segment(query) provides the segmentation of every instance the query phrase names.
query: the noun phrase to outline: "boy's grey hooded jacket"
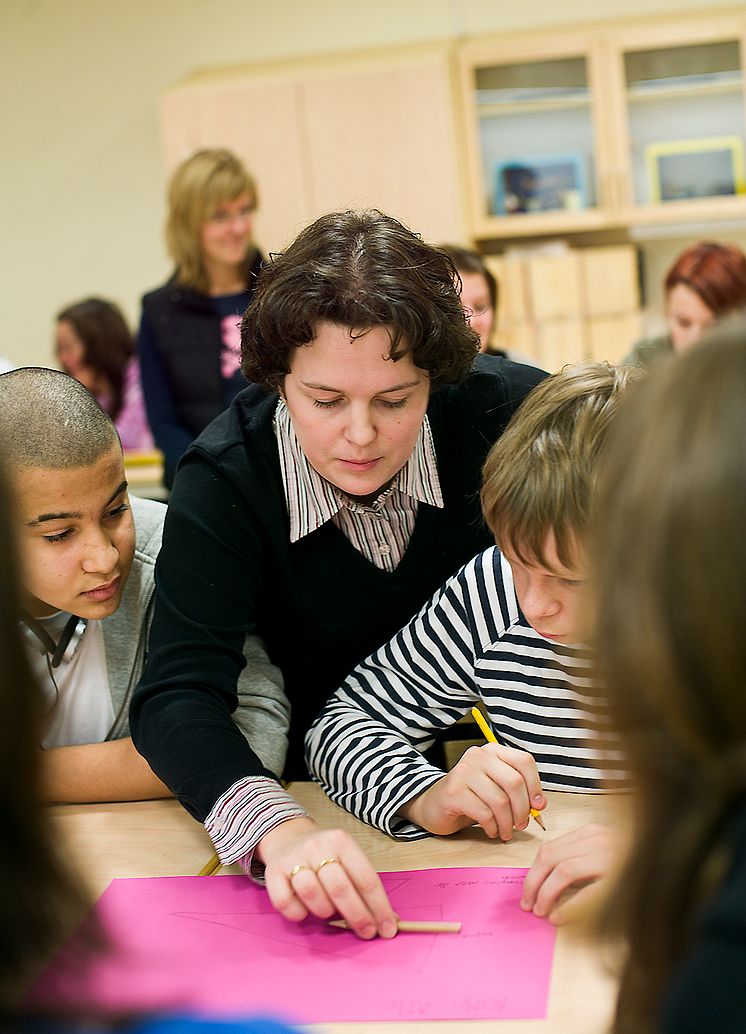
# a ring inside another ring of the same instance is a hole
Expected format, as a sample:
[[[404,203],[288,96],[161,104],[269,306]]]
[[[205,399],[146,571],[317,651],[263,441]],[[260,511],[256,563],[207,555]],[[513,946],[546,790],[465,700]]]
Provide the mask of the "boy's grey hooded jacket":
[[[161,503],[129,496],[136,530],[136,545],[132,568],[117,612],[102,620],[108,679],[115,717],[106,739],[112,740],[129,736],[129,707],[132,694],[145,666],[148,636],[153,610],[155,590],[155,564],[160,547],[166,506]],[[238,680],[238,704],[232,719],[267,767],[281,775],[285,759],[291,707],[285,696],[281,672],[269,660],[258,636],[249,636],[243,651],[247,662]]]

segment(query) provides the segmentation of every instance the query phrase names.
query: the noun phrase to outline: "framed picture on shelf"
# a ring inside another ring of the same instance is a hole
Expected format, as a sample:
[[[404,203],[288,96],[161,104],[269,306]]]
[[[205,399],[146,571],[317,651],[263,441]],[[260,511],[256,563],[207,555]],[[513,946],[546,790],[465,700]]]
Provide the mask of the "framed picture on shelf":
[[[746,177],[744,173],[744,151],[742,139],[733,136],[652,143],[645,149],[651,203],[691,198],[712,197],[746,193]]]
[[[579,210],[587,207],[588,203],[584,160],[581,154],[569,153],[516,158],[496,166],[495,177],[494,209],[497,214],[508,215],[537,212]]]

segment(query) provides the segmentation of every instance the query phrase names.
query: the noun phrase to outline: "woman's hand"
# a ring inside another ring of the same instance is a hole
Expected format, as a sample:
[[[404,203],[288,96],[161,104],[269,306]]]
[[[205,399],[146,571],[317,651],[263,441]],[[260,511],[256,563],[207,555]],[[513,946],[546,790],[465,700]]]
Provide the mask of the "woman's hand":
[[[399,809],[399,814],[432,833],[446,835],[475,823],[482,827],[489,837],[510,841],[514,827],[522,831],[528,825],[530,808],[543,809],[546,805],[535,761],[528,752],[490,743],[469,748],[454,768],[441,779]]]
[[[389,902],[380,879],[363,852],[349,834],[337,829],[322,829],[307,817],[286,820],[264,836],[257,849],[257,854],[266,866],[265,878],[268,893],[274,907],[288,920],[301,921],[311,914],[325,920],[340,915],[360,938],[370,939],[378,935],[389,939],[397,934],[397,917]]]
[[[525,880],[521,907],[539,916],[547,917],[558,926],[582,913],[591,901],[602,889],[600,883],[612,870],[618,851],[618,844],[609,827],[590,824],[542,845]],[[560,900],[570,889],[576,892],[564,902]]]

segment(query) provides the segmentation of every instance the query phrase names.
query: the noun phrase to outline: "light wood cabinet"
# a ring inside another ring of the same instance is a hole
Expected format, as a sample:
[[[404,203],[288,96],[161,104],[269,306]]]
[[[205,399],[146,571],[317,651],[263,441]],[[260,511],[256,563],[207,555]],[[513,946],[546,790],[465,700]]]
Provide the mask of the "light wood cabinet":
[[[196,74],[167,92],[162,100],[162,138],[167,172],[199,146],[230,146],[256,175],[261,195],[255,236],[265,251],[281,250],[305,224],[324,212],[351,207],[376,207],[395,215],[432,242],[473,242],[488,255],[500,283],[499,344],[552,370],[581,357],[617,360],[624,356],[641,331],[634,234],[652,241],[657,235],[716,236],[746,218],[746,174],[738,172],[746,141],[746,6],[690,14],[590,24],[581,29],[522,33],[214,70]],[[511,245],[527,246],[557,238],[573,245],[564,256],[508,257]]]
[[[717,222],[746,217],[746,185],[743,174],[743,152],[746,139],[746,11],[733,9],[694,16],[594,25],[580,32],[503,36],[466,42],[459,47],[460,83],[466,149],[469,226],[473,238],[482,241],[626,231],[632,227]]]
[[[295,85],[291,82],[271,77],[243,78],[204,76],[189,81],[168,92],[162,99],[162,136],[166,170],[170,174],[178,163],[201,147],[229,147],[242,158],[257,180],[259,192],[259,206],[256,219],[256,236],[264,250],[278,249],[290,235],[307,221],[308,203],[301,123]]]
[[[461,241],[467,237],[458,174],[460,156],[456,135],[452,56],[447,46],[431,46],[331,58],[247,66],[196,75],[167,92],[162,101],[162,134],[167,171],[199,146],[227,146],[240,155],[256,176],[260,192],[256,237],[265,250],[279,250],[308,222],[327,211],[373,206],[396,216],[432,242]]]
[[[499,284],[497,344],[517,357],[527,359],[550,371],[556,371],[566,364],[585,359],[618,363],[630,350],[632,345],[640,336],[641,324],[635,247],[628,245],[560,249],[554,253],[491,258],[486,259]]]

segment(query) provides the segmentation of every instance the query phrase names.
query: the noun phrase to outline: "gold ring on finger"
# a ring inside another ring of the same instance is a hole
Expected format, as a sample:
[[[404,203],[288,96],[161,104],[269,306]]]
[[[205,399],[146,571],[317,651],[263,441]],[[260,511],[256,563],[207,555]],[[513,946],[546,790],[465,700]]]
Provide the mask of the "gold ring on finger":
[[[288,878],[291,883],[293,879],[300,871],[310,868],[306,863],[299,863],[294,866],[291,870],[289,874]]]
[[[340,864],[335,857],[329,857],[324,859],[316,866],[315,871],[318,874],[323,867],[329,864],[334,863]]]

